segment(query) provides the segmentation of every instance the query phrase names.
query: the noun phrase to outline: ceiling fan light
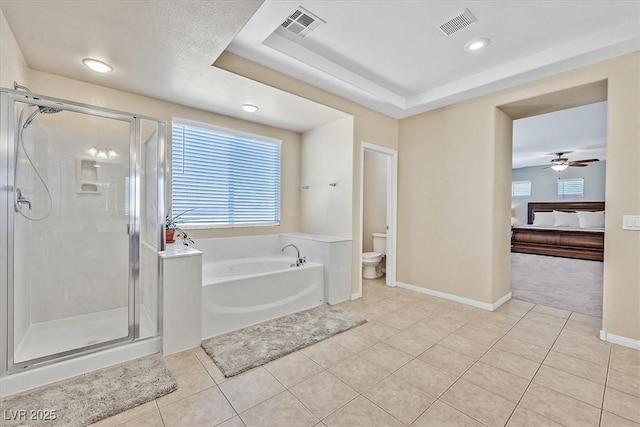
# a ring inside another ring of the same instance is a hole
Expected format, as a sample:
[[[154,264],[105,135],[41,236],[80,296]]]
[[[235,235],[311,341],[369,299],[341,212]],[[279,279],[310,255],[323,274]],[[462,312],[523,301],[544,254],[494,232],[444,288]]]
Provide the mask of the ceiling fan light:
[[[562,171],[568,168],[568,164],[561,163],[558,163],[551,165],[551,168],[556,171]]]

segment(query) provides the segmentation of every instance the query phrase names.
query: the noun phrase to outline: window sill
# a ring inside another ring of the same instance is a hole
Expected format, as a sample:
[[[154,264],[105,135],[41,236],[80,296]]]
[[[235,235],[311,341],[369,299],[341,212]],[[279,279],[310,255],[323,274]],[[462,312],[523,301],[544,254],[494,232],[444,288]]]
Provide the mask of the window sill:
[[[191,224],[187,223],[178,225],[180,228],[186,230],[209,229],[220,229],[243,228],[266,227],[271,227],[280,226],[280,222],[274,222],[272,223],[257,223],[235,224],[223,224],[213,223]]]

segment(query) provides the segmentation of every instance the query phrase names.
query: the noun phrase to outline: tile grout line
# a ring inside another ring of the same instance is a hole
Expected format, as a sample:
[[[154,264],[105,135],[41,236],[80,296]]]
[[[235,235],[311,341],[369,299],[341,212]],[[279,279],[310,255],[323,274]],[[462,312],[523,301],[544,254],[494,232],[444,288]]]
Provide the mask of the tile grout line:
[[[605,378],[605,382],[603,390],[602,400],[601,407],[599,422],[599,427],[602,423],[602,420],[604,412],[604,404],[605,398],[607,391],[607,386],[609,378],[609,373],[611,362],[611,356],[613,352],[613,347],[609,347],[609,357],[607,365],[607,369]]]
[[[390,374],[389,376],[393,375],[395,373],[410,363],[415,360],[419,360],[430,365],[431,366],[438,369],[450,374],[450,373],[438,367],[420,359],[418,358],[423,354],[430,349],[436,345],[446,337],[443,337],[443,338],[434,343],[419,355],[417,356],[409,355],[413,357],[413,359],[402,365],[397,369]],[[412,422],[413,423],[431,408],[436,401],[439,401],[439,396],[432,396],[429,394],[423,391],[423,393],[427,394],[428,396],[433,397],[436,399],[422,411]],[[414,324],[420,323],[429,318],[435,315],[434,313],[433,315],[427,316],[423,319],[415,323]],[[447,336],[451,335],[456,330],[463,326],[467,324],[468,322],[453,330],[453,331],[446,331],[450,333]],[[403,331],[404,330],[399,330],[399,331],[394,334],[394,335]],[[397,349],[401,352],[403,350]],[[440,397],[443,393],[444,395],[444,392],[440,394]],[[414,387],[413,385],[408,383],[410,385]],[[384,340],[391,338],[389,337]],[[409,353],[404,352],[407,354]],[[405,380],[400,379],[403,381]],[[366,399],[366,396],[362,396],[365,397]],[[371,402],[374,403],[375,405],[375,402]],[[384,408],[380,408],[383,409],[384,411]],[[385,341],[380,341],[383,342]]]
[[[571,315],[571,313],[565,320],[564,324],[553,343],[548,350],[545,356],[542,360],[538,368],[535,373],[532,377],[530,381],[515,407],[514,410],[508,419],[507,423],[509,422],[516,410],[520,405],[523,398],[533,382],[540,369],[544,366],[544,362],[552,350],[555,344],[560,337]],[[559,424],[562,424],[557,421],[536,412],[531,409],[522,407],[531,411],[543,417]],[[582,402],[582,400],[574,398],[564,393],[558,392],[559,393],[577,400]]]
[[[572,313],[567,317],[556,316],[544,313],[539,314],[544,314],[556,317],[564,320],[563,324],[560,330],[555,337],[554,341],[548,349],[545,356],[539,364],[539,366],[535,373],[529,381],[529,383],[520,397],[516,403],[514,409],[507,420],[507,424],[517,409],[520,405],[522,399],[533,382],[533,380],[542,366],[543,366],[544,362],[553,348],[553,347],[568,323],[568,321]],[[534,308],[540,304],[535,304],[526,311],[523,315],[514,317],[520,317],[520,319],[513,325],[511,327],[508,331],[502,334],[501,338],[492,345],[465,371],[449,388],[450,388],[469,371],[474,366],[478,363],[481,362],[481,358],[492,349],[494,348],[497,343],[509,333],[516,325],[520,323],[521,320],[526,318],[529,313],[534,312]],[[494,368],[502,371],[507,373],[511,373],[506,371],[505,371],[498,367],[494,367],[491,365]],[[521,357],[523,356],[517,355],[507,351],[507,353],[511,354],[517,357]],[[494,393],[481,386],[479,386],[489,392]],[[554,326],[550,323],[541,322],[547,324]],[[547,417],[543,416],[545,418],[554,421]],[[452,349],[451,349],[449,350],[459,353]],[[441,394],[443,396],[446,391]],[[470,323],[468,321],[465,325]],[[472,340],[474,338],[468,338]],[[451,332],[452,334],[455,330]],[[458,410],[460,412],[465,413],[463,412]],[[446,402],[442,402],[446,404]],[[451,407],[455,409],[457,408]],[[580,401],[582,400],[577,399]],[[563,394],[565,393],[560,393]],[[464,414],[467,415],[469,414]]]
[[[388,378],[392,376],[401,369],[413,361],[418,359],[420,355],[424,353],[423,351],[419,356],[414,356],[394,346],[387,344],[393,348],[406,354],[407,354],[413,358],[400,366],[395,370],[391,372],[384,378],[380,380],[366,390],[365,391],[369,390],[381,382]],[[364,392],[359,395],[361,396],[385,412],[404,425],[405,423],[403,422],[376,403],[377,402],[372,401],[365,396],[364,397]],[[423,410],[416,418],[411,421],[411,425],[426,412],[438,399],[438,397],[435,397],[434,401]],[[394,334],[379,341],[375,345],[379,343],[385,343],[390,338],[407,329],[408,327],[403,329],[397,330]],[[431,315],[425,316],[425,318],[417,321],[409,327],[419,323],[436,314],[435,313]],[[436,342],[429,347],[424,351],[426,351],[438,343]],[[392,326],[381,323],[385,326],[388,326],[397,329]],[[434,397],[427,393],[423,392],[424,393],[431,397]],[[396,312],[402,309],[402,306],[401,308],[393,312]],[[407,306],[413,304],[411,303],[404,305]],[[408,383],[409,385],[414,386]],[[369,348],[373,346],[367,347]],[[405,380],[399,379],[403,381]]]
[[[490,345],[488,349],[483,352],[464,372],[441,393],[437,396],[435,401],[439,401],[451,407],[457,411],[479,422],[484,425],[481,421],[466,413],[450,405],[445,402],[439,399],[460,380],[464,374],[470,370],[475,364],[479,362],[481,358],[495,346],[499,340],[494,343],[495,344]],[[447,371],[441,368],[419,358],[423,354],[446,338],[444,337],[432,345],[418,356],[413,359],[418,359],[437,369],[441,370],[444,372],[451,374]],[[449,333],[447,337],[455,333],[459,329],[469,324],[475,319],[472,318],[464,323],[460,326],[451,331],[448,331]],[[504,333],[500,339],[501,339],[522,320],[523,316],[518,321],[511,326],[508,331]],[[446,346],[442,346],[453,352],[459,354],[463,356],[471,357],[467,355],[459,352]],[[476,342],[476,343],[485,345],[487,343],[484,343],[459,335],[460,337]],[[424,410],[418,417],[418,418],[428,411],[428,409],[434,404],[432,403],[429,407]],[[484,388],[485,387],[479,387],[489,392],[495,394],[491,391]]]
[[[195,395],[213,388],[218,388],[218,389],[225,398],[235,412],[235,409],[230,403],[222,391],[219,387],[214,381],[213,385],[197,391],[191,394],[184,396],[181,398],[171,402],[165,405],[161,408],[158,405],[158,409],[161,413],[163,407],[164,408],[166,408],[172,405],[182,401],[188,398],[195,396]],[[236,415],[238,415],[237,411],[236,410]]]
[[[277,382],[283,386],[285,390],[254,406],[252,408],[261,404],[274,397],[278,396],[284,392],[288,392],[306,409],[312,414],[312,416],[318,419],[318,423],[314,423],[314,426],[323,420],[319,417],[293,393],[290,389],[307,380],[321,374],[322,373],[328,371],[328,369],[326,369],[308,356],[303,353],[302,354],[314,363],[321,367],[323,370],[312,376],[308,378],[302,380],[295,384],[290,387],[288,387],[283,383],[272,373],[265,367],[265,371],[267,371]],[[296,353],[293,352],[289,354]],[[300,349],[296,351],[300,351]],[[263,367],[267,364],[263,365]]]
[[[359,397],[362,397],[395,419],[403,425],[405,424],[395,416],[380,406],[375,402],[367,398],[364,393],[377,385],[386,379],[394,375],[398,371],[408,364],[417,359],[421,355],[414,356],[388,344],[386,344],[393,348],[406,354],[413,358],[400,366],[395,370],[391,372],[383,378],[378,381],[374,384],[367,388],[364,392],[360,392],[354,389],[358,394],[358,395],[326,416],[321,421],[325,420],[332,415]],[[395,329],[398,329],[390,325],[384,323],[376,322],[376,319],[385,315],[398,312],[407,306],[412,305],[412,303],[408,303],[396,310],[377,316],[373,319],[367,319],[368,322],[376,323]],[[408,328],[398,330],[391,335],[360,351],[363,351],[376,345],[379,343],[385,343],[386,340]],[[412,421],[412,423],[428,410],[438,399],[436,396],[434,401]],[[339,377],[330,372],[329,373],[353,389],[351,386]],[[383,298],[380,302],[392,300],[398,297],[393,297],[391,298]],[[425,318],[417,321],[413,324],[411,326],[431,317],[431,316],[425,316]],[[379,367],[380,366],[364,359],[367,362]],[[437,342],[430,346],[427,350],[437,344]],[[357,355],[360,353],[353,352]],[[428,396],[433,397],[427,393]],[[325,370],[329,372],[329,369]]]
[[[154,403],[157,411],[160,417],[162,425],[161,427],[166,427],[164,420],[164,418],[161,411],[160,412],[160,408],[157,402],[157,399],[154,399]],[[125,424],[124,422],[123,424]]]
[[[481,358],[492,349],[493,349],[498,342],[503,338],[524,318],[524,314],[518,321],[511,326],[508,331],[503,334],[501,338],[492,345],[478,357],[478,359],[474,361],[469,368],[468,368],[459,376],[457,380],[452,383],[438,398],[438,400],[448,391],[472,368],[478,363],[479,363]],[[519,404],[519,400],[504,424],[506,425],[517,408]],[[483,424],[484,423],[472,416],[456,408],[455,409],[462,413]],[[495,393],[481,386],[477,386],[490,393],[495,394]],[[455,330],[460,329],[461,327],[466,325],[474,319],[470,320],[459,328]],[[534,308],[532,307],[525,315],[530,312]],[[471,339],[473,342],[479,342],[477,341]],[[449,349],[453,351],[457,353],[454,349]],[[450,335],[456,332],[454,331]],[[499,397],[503,397],[501,396],[495,395]],[[475,385],[475,383],[471,383]],[[446,404],[446,402],[442,402]],[[500,368],[495,368],[498,369]],[[502,371],[505,372],[507,371]],[[464,380],[467,381],[469,380]],[[526,393],[526,388],[525,391]],[[524,391],[523,394],[524,396]],[[504,399],[507,400],[509,399]]]
[[[533,305],[525,314],[521,316],[519,320],[511,326],[508,331],[503,334],[500,339],[493,344],[476,359],[472,365],[468,368],[443,392],[438,396],[437,401],[442,396],[462,378],[471,368],[481,361],[481,358],[492,349],[493,349],[498,342],[503,338],[518,324],[525,318],[525,316],[533,310],[537,304]],[[507,418],[507,423],[511,418],[513,414],[518,407],[522,398],[528,389],[535,376],[542,365],[543,361],[547,358],[545,357],[540,364],[540,365],[536,371],[522,395],[516,404],[508,419]],[[555,343],[555,342],[559,337],[562,330],[566,324],[568,320],[566,317],[564,325],[551,346],[547,352],[547,356],[551,349]],[[469,324],[473,319],[471,319],[464,324],[452,331],[451,331],[449,335],[454,334],[456,330],[457,330]],[[483,424],[480,420],[478,420],[470,415],[457,409],[458,408],[451,407],[466,415]],[[473,384],[478,386],[486,391],[490,393],[495,394],[493,391],[489,390],[482,386],[472,383]],[[479,341],[474,340],[471,338],[466,338],[480,344],[486,344]],[[449,350],[459,354],[464,355],[464,354],[458,352],[445,346]],[[488,365],[496,369],[498,369],[509,374],[510,373],[499,368],[493,367],[492,365]],[[504,400],[514,403],[508,399]],[[439,342],[433,345],[439,344],[440,340]],[[519,317],[518,315],[513,317]],[[522,356],[516,355],[514,355],[520,357]],[[434,365],[430,364],[431,366],[436,366]],[[442,368],[438,368],[437,365],[436,368],[440,369]],[[501,397],[503,396],[495,395]],[[442,402],[446,404],[446,402]],[[425,410],[423,413],[427,411]]]
[[[405,424],[392,414],[371,400],[364,396],[364,392],[365,392],[381,382],[385,379],[391,376],[400,369],[407,364],[411,362],[410,361],[400,367],[392,372],[387,371],[388,375],[378,381],[369,387],[363,392],[360,392],[354,388],[349,384],[341,378],[329,371],[330,367],[325,370],[350,388],[356,391],[357,395],[352,399],[347,402],[320,420],[322,422],[332,415],[334,414],[355,400],[359,397],[362,397],[373,404],[380,409],[395,419],[399,422],[404,425]],[[376,364],[365,359],[365,361],[374,365],[386,371],[385,369]],[[373,345],[380,343],[389,338],[389,336],[383,340]],[[395,333],[401,332],[403,330],[399,330]],[[355,353],[356,357],[359,353]],[[369,348],[373,346],[367,347]]]
[[[159,406],[158,408],[158,413],[160,417],[162,425],[162,427],[166,427],[166,426],[163,415],[162,416],[162,411],[161,413]],[[156,405],[157,407],[157,402]]]
[[[327,374],[331,375],[356,392],[356,396],[350,399],[346,402],[322,418],[316,415],[311,409],[308,405],[307,405],[300,399],[288,388],[281,383],[290,394],[299,402],[315,417],[321,422],[354,400],[360,396],[359,392],[352,387],[341,379],[329,371],[329,368],[325,368],[321,365],[317,364],[323,368],[323,370],[314,375],[299,382],[292,386],[291,389],[302,383],[321,374],[326,372]],[[308,356],[304,355],[315,363],[318,364]]]
[[[202,360],[200,359],[195,351],[193,351],[193,355],[195,356],[199,363],[214,383],[214,386],[205,389],[200,391],[209,390],[215,386],[221,394],[239,419],[244,423],[239,414],[235,408],[231,403],[226,395],[220,387],[220,384],[215,380],[211,374],[206,368]],[[234,417],[231,417],[225,420],[218,424],[218,425],[227,421]],[[209,357],[208,355],[207,353],[207,357]],[[226,382],[226,376],[225,379]],[[195,393],[196,394],[200,392]]]

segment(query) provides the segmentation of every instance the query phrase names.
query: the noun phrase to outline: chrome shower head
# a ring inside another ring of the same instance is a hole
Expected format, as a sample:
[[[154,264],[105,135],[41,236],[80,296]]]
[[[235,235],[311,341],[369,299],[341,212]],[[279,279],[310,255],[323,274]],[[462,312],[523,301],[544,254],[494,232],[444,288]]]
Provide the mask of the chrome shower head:
[[[40,113],[45,114],[53,114],[58,113],[62,111],[63,110],[59,108],[51,107],[39,106]]]
[[[52,107],[38,106],[38,109],[33,112],[25,121],[22,127],[24,129],[26,129],[29,125],[33,123],[39,114],[53,114],[58,113],[62,111],[63,110],[58,108]]]

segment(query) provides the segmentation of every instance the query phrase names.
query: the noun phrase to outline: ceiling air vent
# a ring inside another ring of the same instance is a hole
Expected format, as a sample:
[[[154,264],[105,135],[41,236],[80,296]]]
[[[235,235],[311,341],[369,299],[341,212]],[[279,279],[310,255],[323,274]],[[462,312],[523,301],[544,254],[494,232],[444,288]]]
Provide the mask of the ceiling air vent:
[[[445,35],[449,36],[458,31],[476,22],[477,22],[477,18],[466,8],[463,12],[453,17],[447,21],[437,26]]]
[[[280,26],[303,38],[322,23],[326,23],[327,22],[300,6],[297,10],[288,17]]]

